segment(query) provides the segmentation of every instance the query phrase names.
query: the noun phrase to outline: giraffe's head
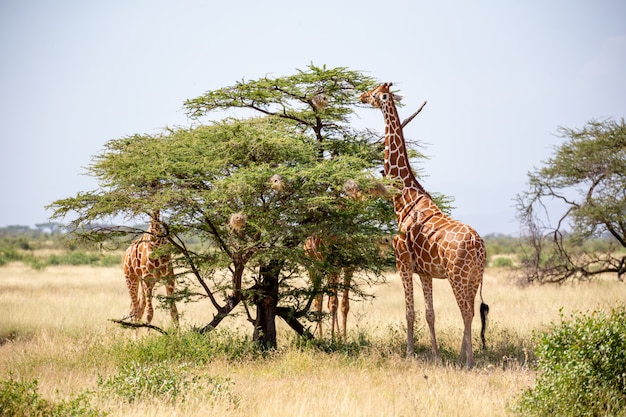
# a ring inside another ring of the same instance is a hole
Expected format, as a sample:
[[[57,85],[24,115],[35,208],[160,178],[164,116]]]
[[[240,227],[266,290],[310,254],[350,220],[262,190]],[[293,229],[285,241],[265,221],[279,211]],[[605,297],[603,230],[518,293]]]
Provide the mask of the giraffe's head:
[[[369,104],[377,108],[381,108],[383,105],[391,100],[399,101],[402,98],[390,92],[390,88],[392,85],[392,83],[384,83],[373,89],[364,93],[360,96],[360,101],[363,103]]]
[[[167,231],[160,219],[160,211],[155,209],[150,215],[150,224],[147,232],[156,237],[161,237],[167,234]]]

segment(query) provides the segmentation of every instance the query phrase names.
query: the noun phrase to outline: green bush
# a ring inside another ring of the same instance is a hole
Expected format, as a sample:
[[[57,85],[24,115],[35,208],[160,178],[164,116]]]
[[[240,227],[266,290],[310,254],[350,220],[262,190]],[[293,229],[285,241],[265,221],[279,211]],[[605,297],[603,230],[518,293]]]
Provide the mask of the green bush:
[[[22,257],[18,250],[12,247],[0,247],[0,266],[4,265],[10,262],[17,261],[21,261]]]
[[[101,357],[108,357],[117,365],[117,373],[107,378],[100,376],[97,384],[104,395],[113,394],[130,403],[146,397],[157,397],[166,401],[181,402],[194,393],[201,392],[210,399],[225,399],[233,404],[239,402],[231,392],[232,381],[227,377],[202,375],[198,377],[195,367],[202,366],[217,356],[237,362],[247,359],[251,359],[259,355],[249,339],[243,341],[234,333],[214,331],[208,334],[201,334],[195,331],[173,332],[165,335],[157,334],[137,340],[128,340],[96,353]],[[105,349],[100,346],[95,349]]]
[[[160,334],[138,340],[129,340],[114,346],[108,353],[117,364],[122,365],[126,363],[155,364],[171,360],[175,360],[182,363],[192,363],[196,365],[206,364],[216,357],[234,362],[256,359],[262,355],[257,345],[248,338],[232,331],[219,329],[203,335],[196,331],[172,332],[165,335]]]
[[[226,398],[232,402],[237,403],[230,391],[233,384],[229,377],[213,376],[192,376],[188,365],[184,363],[177,364],[171,361],[152,364],[130,363],[124,365],[120,368],[118,373],[108,378],[99,377],[98,384],[104,395],[113,394],[130,403],[141,398],[150,397],[157,397],[165,401],[175,402],[177,401],[184,402],[187,396],[200,392],[213,399]]]
[[[45,257],[41,257],[32,255],[21,255],[17,254],[18,258],[10,258],[10,260],[19,260],[29,265],[34,269],[43,269],[49,266],[69,265],[74,266],[82,265],[93,266],[101,266],[105,267],[121,265],[121,255],[105,255],[97,253],[78,251],[71,251],[59,255],[55,254],[49,255]],[[0,265],[2,265],[3,253],[0,253]]]
[[[513,262],[510,258],[504,257],[497,257],[492,261],[492,265],[493,267],[504,268],[513,268]]]
[[[538,359],[539,375],[534,388],[526,390],[514,408],[522,416],[626,416],[626,307],[623,306],[608,313],[601,311],[594,312],[589,315],[579,313],[557,325],[541,335],[536,352]]]
[[[48,417],[74,416],[97,417],[106,415],[105,413],[91,408],[89,399],[86,394],[82,394],[69,400],[57,403],[53,403],[41,397],[38,391],[38,382],[36,379],[29,381],[17,381],[10,377],[6,380],[0,381],[0,417]]]
[[[50,255],[47,260],[48,265],[94,265],[98,262],[101,257],[99,254],[82,252],[80,251],[73,251],[60,255]]]
[[[98,382],[101,389],[112,393],[124,399],[130,403],[144,396],[158,397],[172,401],[183,400],[186,393],[199,386],[197,376],[191,378],[187,377],[187,367],[183,364],[177,365],[166,362],[150,365],[133,362],[122,366],[117,374],[106,379],[101,377]]]

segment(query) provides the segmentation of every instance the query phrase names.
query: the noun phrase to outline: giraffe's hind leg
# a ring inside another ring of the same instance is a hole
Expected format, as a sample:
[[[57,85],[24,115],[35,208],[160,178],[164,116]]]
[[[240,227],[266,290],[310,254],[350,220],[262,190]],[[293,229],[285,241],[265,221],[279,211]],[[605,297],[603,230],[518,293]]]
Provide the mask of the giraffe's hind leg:
[[[126,282],[129,295],[130,299],[130,309],[128,317],[133,321],[136,322],[140,320],[140,314],[141,302],[139,293],[140,279],[135,275],[126,272]]]
[[[314,296],[313,306],[317,322],[317,328],[318,338],[322,339],[323,335],[322,323],[323,297],[323,293],[320,293]]]
[[[462,364],[464,360],[467,368],[472,368],[474,364],[472,341],[472,323],[474,315],[474,303],[477,290],[474,286],[466,284],[464,285],[460,283],[465,281],[457,280],[452,285],[453,292],[460,310],[463,320],[464,330],[459,359],[459,363]]]

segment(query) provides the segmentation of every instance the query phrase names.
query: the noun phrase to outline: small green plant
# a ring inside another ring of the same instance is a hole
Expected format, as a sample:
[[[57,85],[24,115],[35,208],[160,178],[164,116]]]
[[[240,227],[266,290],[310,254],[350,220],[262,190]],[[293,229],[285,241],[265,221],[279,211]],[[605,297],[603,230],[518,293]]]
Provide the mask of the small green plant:
[[[600,310],[589,315],[581,314],[575,315],[569,320],[565,320],[541,335],[536,352],[538,359],[539,375],[535,387],[525,391],[519,401],[514,407],[515,411],[524,416],[626,416],[626,305],[607,314]]]
[[[106,414],[91,407],[89,399],[86,393],[81,394],[66,401],[62,401],[58,403],[53,403],[41,397],[38,391],[38,381],[35,379],[28,381],[20,381],[14,380],[11,375],[9,378],[0,382],[0,417],[48,417],[75,416],[94,417],[105,416]]]

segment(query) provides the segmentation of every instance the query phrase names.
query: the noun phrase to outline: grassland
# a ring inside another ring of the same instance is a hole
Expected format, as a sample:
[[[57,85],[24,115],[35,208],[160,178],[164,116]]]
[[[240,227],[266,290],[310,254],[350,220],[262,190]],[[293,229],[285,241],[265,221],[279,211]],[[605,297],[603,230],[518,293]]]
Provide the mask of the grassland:
[[[422,315],[423,301],[418,292],[418,351],[415,359],[404,359],[404,304],[401,284],[396,274],[389,275],[387,284],[372,288],[375,298],[368,302],[353,303],[349,319],[349,344],[343,346],[302,346],[284,325],[279,328],[279,350],[267,355],[241,349],[250,330],[242,315],[223,321],[224,329],[211,336],[222,343],[222,351],[196,363],[174,358],[166,364],[185,374],[188,392],[177,399],[154,395],[146,395],[132,400],[105,390],[101,381],[119,376],[125,349],[152,343],[162,335],[122,329],[108,320],[124,316],[128,310],[128,299],[119,267],[56,266],[37,271],[17,261],[0,267],[0,378],[37,379],[42,397],[56,402],[87,391],[93,406],[115,416],[227,415],[232,416],[314,416],[331,414],[337,416],[399,416],[420,415],[471,416],[510,416],[509,407],[523,389],[532,385],[536,376],[533,369],[533,334],[572,312],[612,308],[626,300],[626,286],[612,278],[600,279],[593,282],[558,286],[517,286],[506,270],[489,268],[485,276],[484,295],[491,308],[487,352],[476,351],[476,368],[470,371],[455,366],[462,333],[460,315],[447,281],[437,281],[435,287],[436,323],[444,364],[432,364],[427,333]],[[181,305],[183,330],[206,324],[214,315],[207,302]],[[168,313],[157,309],[154,324],[168,327]],[[239,353],[233,356],[223,346],[230,342]],[[476,318],[474,334],[478,334],[480,322]]]

